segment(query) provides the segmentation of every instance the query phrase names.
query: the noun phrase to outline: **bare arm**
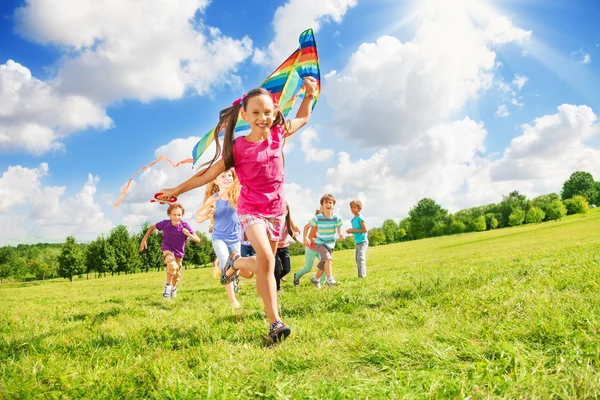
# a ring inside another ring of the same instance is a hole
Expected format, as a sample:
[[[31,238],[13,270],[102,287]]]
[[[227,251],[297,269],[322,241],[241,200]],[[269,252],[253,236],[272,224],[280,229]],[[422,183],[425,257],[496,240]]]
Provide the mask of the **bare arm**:
[[[361,221],[361,229],[351,229],[351,228],[346,231],[348,234],[353,233],[366,233],[367,231],[366,225],[364,221]]]
[[[345,239],[345,237],[342,232],[342,228],[341,226],[337,228],[337,232],[340,239],[343,240]]]
[[[174,188],[161,190],[162,194],[158,199],[164,200],[168,200],[174,197],[178,196],[191,190],[202,186],[212,181],[220,174],[225,171],[225,163],[223,159],[221,159],[208,168],[200,171],[186,181]]]
[[[307,234],[310,228],[310,224],[306,224],[303,229],[303,241],[305,246],[309,246],[310,244],[310,240]]]
[[[147,240],[150,235],[156,228],[156,223],[149,228],[144,236],[141,241],[139,250],[140,252],[147,248]]]
[[[287,121],[286,126],[287,131],[285,136],[287,137],[291,136],[308,122],[312,111],[312,104],[313,94],[316,89],[317,83],[316,79],[312,77],[308,77],[303,80],[306,88],[305,96],[299,108],[295,118]]]

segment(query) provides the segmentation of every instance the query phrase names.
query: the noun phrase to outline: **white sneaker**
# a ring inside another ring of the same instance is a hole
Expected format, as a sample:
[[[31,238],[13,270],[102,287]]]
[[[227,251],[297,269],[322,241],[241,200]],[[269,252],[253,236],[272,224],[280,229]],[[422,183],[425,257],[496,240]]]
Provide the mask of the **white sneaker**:
[[[174,289],[173,287],[170,294],[170,298],[176,298],[177,294],[177,290],[175,286]]]
[[[321,287],[320,283],[318,278],[314,277],[312,278],[311,279],[311,283],[318,289],[322,288]]]
[[[163,298],[167,299],[170,298],[171,298],[172,286],[171,284],[166,284],[164,290],[163,294]]]
[[[328,286],[336,286],[340,285],[340,283],[332,278],[330,281],[329,279],[324,283]]]

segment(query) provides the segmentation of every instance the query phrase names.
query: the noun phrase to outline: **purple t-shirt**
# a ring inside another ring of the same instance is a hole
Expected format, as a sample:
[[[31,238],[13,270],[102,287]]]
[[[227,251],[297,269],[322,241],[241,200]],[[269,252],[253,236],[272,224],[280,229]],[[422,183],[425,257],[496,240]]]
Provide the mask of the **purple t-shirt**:
[[[236,138],[233,144],[233,152],[235,163],[235,170],[241,185],[241,189],[237,209],[238,214],[250,214],[255,215],[259,214],[266,217],[272,217],[282,215],[285,211],[285,200],[283,190],[284,174],[282,148],[284,141],[285,130],[283,125],[273,125],[267,138],[258,142],[250,142],[243,136]]]
[[[177,226],[172,226],[170,219],[161,221],[156,224],[156,229],[163,231],[162,251],[168,250],[172,252],[176,258],[184,258],[185,247],[187,236],[181,231],[185,228],[193,235],[194,231],[188,223],[182,220]]]

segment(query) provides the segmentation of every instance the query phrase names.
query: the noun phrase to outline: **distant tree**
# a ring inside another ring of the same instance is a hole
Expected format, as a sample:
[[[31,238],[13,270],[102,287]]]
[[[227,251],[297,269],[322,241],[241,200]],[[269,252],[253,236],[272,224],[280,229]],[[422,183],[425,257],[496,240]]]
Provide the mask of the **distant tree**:
[[[560,196],[554,192],[549,194],[541,195],[536,197],[532,199],[531,204],[533,207],[537,207],[544,211],[545,215],[545,220],[549,220],[548,215],[548,211],[551,207],[552,203],[557,200],[561,201],[560,200]]]
[[[559,220],[567,214],[567,212],[566,208],[562,202],[562,201],[558,200],[554,200],[549,206],[546,212],[546,220]]]
[[[577,171],[572,173],[568,180],[564,182],[561,194],[561,198],[563,201],[578,195],[583,196],[589,203],[595,201],[597,194],[595,182],[592,175],[590,173],[582,171]]]
[[[141,254],[141,269],[147,272],[151,269],[157,269],[159,272],[163,267],[162,239],[163,237],[162,232],[156,230],[147,238],[147,247]],[[146,232],[150,228],[151,224],[147,221],[141,228],[137,236],[138,246]],[[200,257],[190,257],[194,259],[189,261],[196,265],[201,265],[200,261]],[[191,243],[187,243],[187,245],[195,245],[195,242],[191,241]],[[186,249],[186,258],[188,257]],[[188,261],[184,258],[184,261]]]
[[[585,197],[580,195],[577,195],[573,197],[564,201],[563,202],[567,210],[567,215],[578,214],[585,214],[589,212],[589,206],[588,202]]]
[[[522,210],[517,208],[509,215],[509,220],[508,225],[512,227],[513,226],[515,226],[522,225],[524,221],[526,212]]]
[[[84,260],[79,247],[76,242],[74,237],[68,236],[61,250],[61,252],[58,258],[58,265],[59,263],[58,273],[60,277],[67,278],[72,282],[73,276],[82,274],[84,270]]]
[[[351,249],[355,248],[355,243],[352,234],[345,236],[344,240],[338,240],[337,239],[335,248],[340,250]]]
[[[113,275],[115,271],[119,274],[122,272],[127,273],[137,272],[141,266],[141,258],[139,254],[139,242],[135,237],[131,237],[125,226],[119,225],[111,230],[108,241],[114,250],[116,262],[117,270],[111,272]]]
[[[472,221],[472,231],[480,232],[481,231],[485,231],[487,227],[486,221],[486,217],[483,215],[481,215],[477,217]]]
[[[3,280],[13,275],[13,270],[14,262],[17,257],[15,249],[12,247],[6,246],[0,248],[0,285]]]
[[[429,198],[424,198],[418,202],[416,206],[409,211],[410,225],[410,231],[412,236],[416,239],[429,237],[433,236],[433,231],[436,224],[443,221],[447,214],[447,211],[445,210],[433,200]]]
[[[600,181],[596,181],[594,184],[595,191],[596,195],[596,198],[592,201],[590,201],[590,204],[592,204],[596,206],[596,207],[600,207]]]
[[[407,232],[406,232],[405,228],[399,228],[397,232],[398,241],[402,241],[407,236]]]
[[[388,220],[385,220],[381,228],[381,230],[384,234],[386,238],[386,243],[393,243],[397,241],[398,241],[398,230],[399,228],[395,221],[391,219],[386,219]]]
[[[541,208],[537,207],[533,207],[529,209],[526,214],[525,221],[528,224],[535,223],[539,223],[543,221],[545,217],[545,213]]]
[[[494,229],[498,227],[498,221],[494,213],[487,213],[485,216],[487,229]]]
[[[458,234],[466,232],[467,228],[466,224],[463,222],[457,219],[453,219],[450,223],[447,230],[448,234]]]
[[[410,218],[404,218],[404,219],[400,221],[398,225],[399,227],[399,235],[401,240],[411,240],[414,238],[411,236],[410,229]],[[402,234],[402,229],[404,232],[404,234]]]
[[[378,228],[373,228],[368,231],[368,237],[369,243],[371,246],[375,246],[379,245],[387,243],[386,242],[386,238],[384,233]]]
[[[513,191],[507,195],[503,196],[503,200],[498,206],[500,217],[499,223],[500,227],[513,226],[509,224],[509,219],[510,215],[517,210],[521,210],[524,212],[522,214],[524,219],[525,212],[530,208],[530,203],[527,199],[526,196],[522,195],[517,191]],[[521,213],[517,213],[517,215],[521,215]]]

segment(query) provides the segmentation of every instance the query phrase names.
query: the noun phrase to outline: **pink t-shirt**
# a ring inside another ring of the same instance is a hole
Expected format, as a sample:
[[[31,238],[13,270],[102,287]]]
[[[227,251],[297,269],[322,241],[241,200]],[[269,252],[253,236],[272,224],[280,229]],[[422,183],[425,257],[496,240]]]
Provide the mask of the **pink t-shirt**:
[[[236,138],[233,143],[233,150],[235,170],[241,185],[241,190],[238,202],[238,214],[250,214],[255,215],[259,214],[265,217],[275,217],[285,213],[285,199],[283,191],[284,174],[282,148],[284,140],[285,129],[283,125],[273,125],[267,138],[258,142],[249,142],[244,136]]]

